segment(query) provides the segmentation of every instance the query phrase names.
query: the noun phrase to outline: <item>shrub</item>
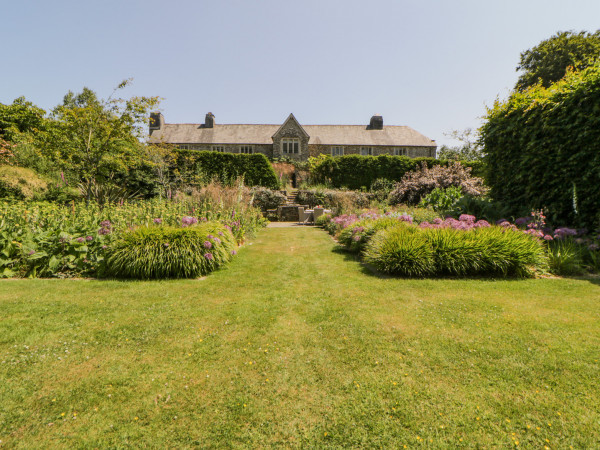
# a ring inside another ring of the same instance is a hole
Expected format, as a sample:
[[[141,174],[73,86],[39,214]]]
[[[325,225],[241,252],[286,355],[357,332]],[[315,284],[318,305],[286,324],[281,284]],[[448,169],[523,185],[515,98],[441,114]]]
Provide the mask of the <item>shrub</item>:
[[[0,197],[6,197],[24,200],[38,199],[44,196],[48,188],[48,183],[35,172],[28,168],[8,166],[0,166]]]
[[[332,216],[331,214],[323,214],[317,218],[314,225],[322,228],[327,228],[327,225],[331,222]]]
[[[352,191],[312,188],[314,189],[309,189],[299,190],[296,199],[299,204],[306,204],[312,207],[319,205],[329,208],[335,209],[339,213],[368,207],[370,203],[369,197],[365,193]]]
[[[419,206],[425,207],[430,206],[437,212],[444,213],[450,211],[463,195],[461,188],[456,186],[451,186],[447,188],[436,188],[422,199]]]
[[[600,189],[600,117],[598,106],[600,102],[600,63],[579,72],[568,72],[563,79],[547,88],[539,86],[533,87],[524,92],[515,92],[504,102],[497,102],[487,113],[486,121],[481,129],[481,135],[485,150],[489,176],[487,180],[491,188],[490,195],[513,210],[547,209],[550,222],[576,224],[595,229],[598,225]]]
[[[229,262],[236,247],[235,239],[230,231],[224,226],[215,222],[207,222],[200,225],[180,228],[166,226],[150,227],[141,227],[124,233],[108,247],[106,259],[106,274],[119,278],[149,279],[184,278],[195,278],[209,273]]]
[[[464,195],[454,203],[453,208],[447,212],[454,217],[458,217],[462,214],[472,215],[490,222],[495,222],[500,219],[511,216],[511,211],[505,206],[497,202],[492,200],[488,197],[476,197],[469,195]],[[513,210],[514,213],[520,213],[524,212],[522,207],[520,210]]]
[[[403,224],[390,228],[382,229],[373,236],[365,250],[365,262],[372,265],[379,271],[390,274],[412,277],[423,277],[435,273],[434,252],[432,246],[417,229]]]
[[[394,205],[402,203],[412,205],[418,204],[422,198],[437,188],[447,188],[453,186],[460,188],[462,193],[470,195],[477,196],[484,194],[486,190],[483,184],[483,179],[471,176],[471,169],[463,166],[459,163],[453,163],[447,167],[437,166],[430,168],[423,162],[421,167],[417,170],[406,174],[390,194],[388,199],[390,204]]]
[[[309,158],[309,165],[311,176],[314,182],[328,184],[335,188],[362,189],[368,188],[378,179],[385,179],[395,181],[401,180],[406,173],[417,169],[422,162],[430,168],[438,165],[447,166],[452,162],[445,160],[440,160],[433,158],[411,158],[403,156],[380,155],[376,156],[347,155],[336,157],[325,155]],[[472,168],[474,175],[481,176],[485,170],[483,164],[479,161],[461,162],[464,166]]]
[[[339,233],[338,240],[342,245],[346,246],[349,250],[357,253],[363,251],[366,245],[374,234],[379,230],[395,226],[404,221],[411,224],[413,218],[407,215],[402,216],[373,218],[368,218],[360,220],[345,228]]]
[[[551,272],[558,275],[579,275],[584,272],[581,246],[576,243],[572,238],[568,238],[564,239],[556,239],[548,243],[548,247],[549,267]]]
[[[286,197],[282,193],[278,191],[274,191],[269,189],[260,187],[253,190],[253,196],[252,205],[264,211],[271,209],[275,209],[282,205],[286,203]]]
[[[208,151],[184,150],[176,150],[175,167],[183,181],[188,184],[194,184],[196,176],[201,172],[205,178],[211,179],[215,178],[221,182],[227,184],[243,175],[245,184],[249,186],[261,186],[277,190],[279,186],[279,181],[270,162],[263,154],[241,154],[223,153]]]
[[[375,200],[382,202],[386,200],[394,187],[394,182],[388,179],[384,178],[379,178],[374,180],[370,187],[370,191],[372,194]]]

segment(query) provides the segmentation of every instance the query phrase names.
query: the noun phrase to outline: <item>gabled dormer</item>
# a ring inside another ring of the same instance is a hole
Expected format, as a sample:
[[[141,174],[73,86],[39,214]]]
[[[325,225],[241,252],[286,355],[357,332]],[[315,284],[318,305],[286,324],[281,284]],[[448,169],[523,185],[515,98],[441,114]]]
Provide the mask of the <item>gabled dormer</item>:
[[[281,126],[272,137],[273,141],[273,157],[289,157],[295,159],[306,159],[308,152],[308,142],[310,137],[292,113],[291,113]]]

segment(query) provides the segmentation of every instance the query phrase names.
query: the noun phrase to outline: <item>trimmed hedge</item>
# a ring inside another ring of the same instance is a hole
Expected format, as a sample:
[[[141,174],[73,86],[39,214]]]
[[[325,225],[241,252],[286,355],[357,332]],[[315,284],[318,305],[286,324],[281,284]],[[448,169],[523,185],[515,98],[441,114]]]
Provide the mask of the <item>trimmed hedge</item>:
[[[279,186],[279,181],[268,159],[262,154],[239,154],[177,149],[175,152],[176,156],[175,167],[184,179],[193,179],[197,174],[201,173],[209,178],[217,177],[221,182],[227,182],[243,175],[246,186],[261,186],[276,190]]]
[[[195,278],[210,273],[230,261],[237,247],[234,236],[228,228],[217,222],[207,222],[199,225],[181,228],[168,226],[150,227],[140,227],[131,231],[126,231],[115,241],[110,244],[106,251],[106,259],[105,274],[117,278],[140,279]]]
[[[369,188],[377,179],[386,179],[392,181],[400,181],[406,172],[416,170],[424,161],[429,168],[438,165],[446,166],[453,161],[440,160],[433,158],[411,158],[403,156],[380,155],[376,156],[347,155],[335,157],[323,155],[317,158],[313,158],[310,165],[311,177],[317,182],[330,183],[333,187],[354,189]],[[472,175],[484,177],[485,168],[482,161],[471,161],[469,162],[461,162],[464,166],[472,168]]]
[[[515,92],[504,102],[498,102],[488,111],[486,123],[481,127],[481,135],[484,146],[489,174],[486,180],[491,188],[490,195],[516,213],[544,208],[550,222],[557,225],[575,224],[593,229],[597,227],[600,211],[600,64],[578,72],[568,72],[564,79],[546,88],[536,86],[522,93]]]

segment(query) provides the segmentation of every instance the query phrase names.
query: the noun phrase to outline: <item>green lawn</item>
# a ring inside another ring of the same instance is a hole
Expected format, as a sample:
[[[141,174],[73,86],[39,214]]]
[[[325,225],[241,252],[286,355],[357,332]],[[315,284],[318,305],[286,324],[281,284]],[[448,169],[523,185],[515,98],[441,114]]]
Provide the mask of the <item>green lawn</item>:
[[[307,446],[326,447],[510,447],[541,448],[596,447],[600,444],[600,287],[598,279],[476,280],[410,280],[376,277],[351,256],[337,250],[327,233],[314,228],[268,228],[242,250],[230,266],[201,280],[156,282],[30,280],[0,281],[0,447],[99,447],[114,446],[189,447]]]

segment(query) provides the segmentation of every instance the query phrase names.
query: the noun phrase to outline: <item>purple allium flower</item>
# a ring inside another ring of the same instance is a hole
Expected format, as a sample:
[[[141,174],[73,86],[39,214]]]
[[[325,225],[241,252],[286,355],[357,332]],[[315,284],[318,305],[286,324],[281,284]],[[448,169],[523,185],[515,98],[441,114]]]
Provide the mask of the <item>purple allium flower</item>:
[[[356,235],[352,238],[355,242],[359,242],[361,240],[361,236],[360,235]]]
[[[544,240],[550,241],[554,239],[553,238],[552,236],[547,234],[548,235],[544,235]]]
[[[594,251],[598,250],[600,247],[600,245],[596,243],[593,243],[588,246],[588,248],[589,250]]]
[[[413,219],[412,216],[405,214],[403,214],[398,217],[398,218],[400,221],[404,221],[409,223],[413,223]]]
[[[88,241],[92,241],[93,239],[94,238],[90,235],[88,235],[87,237],[86,235],[86,240]]]
[[[511,223],[507,221],[505,221],[498,224],[502,227],[510,227],[511,225]]]
[[[80,243],[81,243],[85,242],[85,238],[81,237],[80,237],[75,240]]]
[[[162,224],[162,219],[160,218],[155,218],[154,220],[153,218],[153,223],[156,224]]]
[[[207,253],[203,255],[205,256],[204,257],[208,260],[212,260],[214,259],[212,253]]]
[[[443,220],[442,219],[438,217],[433,220],[433,224],[439,225],[443,223]]]
[[[231,253],[231,255],[236,255],[237,253],[237,251],[236,250],[232,250]]]
[[[473,225],[476,227],[490,227],[491,225],[485,220],[482,219],[478,221]]]
[[[235,210],[232,210],[231,219],[235,218],[235,214],[236,214]]]
[[[111,222],[109,220],[105,220],[100,223],[101,227],[108,228],[112,227],[111,226]]]
[[[531,221],[531,217],[521,217],[515,220],[515,224],[518,226],[526,225],[527,224]]]
[[[219,238],[215,237],[214,236],[213,240],[215,244],[220,244],[221,242],[221,240]]]
[[[98,232],[99,235],[106,235],[111,233],[111,230],[108,228],[104,228],[104,227],[98,230]]]
[[[496,225],[500,225],[505,222],[509,222],[505,219],[500,219],[496,221]]]
[[[105,249],[109,247],[106,245],[102,245],[102,247],[100,248]]]
[[[231,231],[231,227],[228,225],[224,225],[224,226],[227,230]]]
[[[584,239],[580,238],[576,238],[575,241],[575,243],[579,244],[583,244],[585,241]]]
[[[213,239],[215,237],[211,234],[210,234],[206,237],[209,239]]]
[[[221,236],[224,236],[224,233],[221,231],[220,230],[218,234]]]
[[[182,226],[186,227],[187,226],[193,225],[197,223],[198,223],[198,219],[195,217],[190,216],[186,216],[182,218]]]
[[[36,253],[34,252],[36,251],[32,250],[27,254],[32,255]]]
[[[165,243],[162,245],[166,248],[168,248],[170,244],[169,243]]]
[[[459,217],[459,221],[463,222],[474,223],[476,219],[476,217],[472,215],[466,214],[461,214]]]
[[[204,248],[208,249],[212,248],[212,243],[209,241],[204,241],[203,245],[204,247]]]
[[[577,235],[577,231],[574,229],[566,227],[560,227],[562,228],[557,228],[554,233],[555,234],[555,238],[557,237],[562,238],[568,236],[573,236]]]

